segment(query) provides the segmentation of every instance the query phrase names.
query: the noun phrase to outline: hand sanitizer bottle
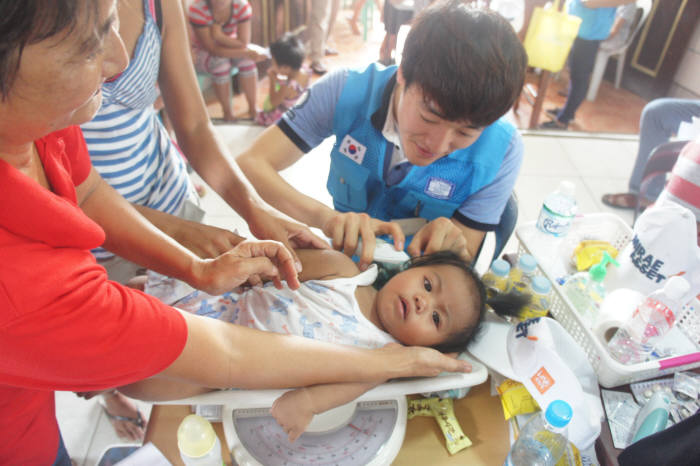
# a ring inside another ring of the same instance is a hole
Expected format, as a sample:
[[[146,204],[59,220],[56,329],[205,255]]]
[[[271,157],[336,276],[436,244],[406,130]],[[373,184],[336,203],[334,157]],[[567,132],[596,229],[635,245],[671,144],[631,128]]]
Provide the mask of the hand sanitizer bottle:
[[[604,251],[602,260],[597,264],[593,266],[586,272],[580,272],[575,274],[565,281],[563,288],[564,293],[588,327],[592,326],[601,303],[605,297],[606,292],[603,282],[607,272],[606,267],[607,263],[612,263],[617,266],[620,264]]]

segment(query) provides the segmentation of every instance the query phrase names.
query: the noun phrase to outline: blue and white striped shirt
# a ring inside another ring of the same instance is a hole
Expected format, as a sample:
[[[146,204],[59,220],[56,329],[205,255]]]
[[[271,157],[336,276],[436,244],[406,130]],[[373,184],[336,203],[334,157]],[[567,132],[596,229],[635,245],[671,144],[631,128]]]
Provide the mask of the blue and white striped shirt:
[[[81,126],[88,146],[92,164],[105,180],[130,202],[172,214],[177,213],[194,188],[187,174],[184,159],[157,116],[153,104],[158,96],[157,85],[161,47],[160,31],[148,6],[149,0],[144,0],[145,20],[144,30],[138,40],[129,67],[116,79],[102,85],[103,102],[94,120]],[[103,249],[92,250],[99,261],[113,256]]]

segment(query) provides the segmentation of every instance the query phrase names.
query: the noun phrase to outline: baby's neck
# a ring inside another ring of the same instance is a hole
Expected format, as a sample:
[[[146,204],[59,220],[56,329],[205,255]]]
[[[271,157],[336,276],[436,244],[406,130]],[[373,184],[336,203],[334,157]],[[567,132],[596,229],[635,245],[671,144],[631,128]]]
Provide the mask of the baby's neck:
[[[378,318],[376,310],[376,299],[379,292],[372,286],[359,286],[356,290],[355,295],[360,309],[363,315],[379,329],[384,330]]]

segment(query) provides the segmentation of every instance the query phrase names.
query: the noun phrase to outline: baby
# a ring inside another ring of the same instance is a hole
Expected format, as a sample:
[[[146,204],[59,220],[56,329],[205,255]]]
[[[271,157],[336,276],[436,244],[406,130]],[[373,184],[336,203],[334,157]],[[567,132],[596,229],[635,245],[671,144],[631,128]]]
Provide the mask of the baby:
[[[298,255],[303,264],[300,289],[294,292],[285,286],[278,290],[271,283],[214,297],[197,290],[179,299],[174,292],[171,279],[155,280],[150,277],[145,290],[176,307],[187,311],[263,330],[305,336],[330,342],[374,348],[393,343],[415,346],[429,346],[444,352],[461,352],[478,330],[488,304],[500,315],[516,315],[526,298],[510,295],[487,301],[483,284],[471,267],[452,252],[443,252],[410,259],[402,269],[378,288],[372,286],[377,278],[377,266],[373,265],[361,274],[353,261],[341,253],[333,250],[298,250]],[[272,414],[288,433],[290,441],[294,441],[305,429],[313,415],[351,401],[373,386],[367,383],[322,385],[289,391],[273,404]]]

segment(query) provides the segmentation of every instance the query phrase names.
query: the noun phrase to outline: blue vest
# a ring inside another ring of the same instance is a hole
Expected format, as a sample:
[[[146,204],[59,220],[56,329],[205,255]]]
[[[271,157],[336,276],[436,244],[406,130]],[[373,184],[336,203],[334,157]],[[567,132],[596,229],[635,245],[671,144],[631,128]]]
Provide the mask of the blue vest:
[[[350,71],[335,110],[333,129],[336,139],[331,155],[331,164],[327,187],[333,198],[335,209],[342,212],[364,212],[375,218],[386,220],[414,217],[420,217],[430,220],[440,217],[451,218],[454,213],[469,196],[491,182],[498,172],[515,130],[512,125],[502,120],[489,125],[471,146],[454,152],[424,167],[412,166],[403,180],[390,188],[383,180],[384,159],[391,156],[393,147],[371,123],[371,115],[381,106],[383,93],[387,83],[396,72],[396,67],[385,68],[373,64],[362,71]],[[357,154],[363,157],[358,164]]]

